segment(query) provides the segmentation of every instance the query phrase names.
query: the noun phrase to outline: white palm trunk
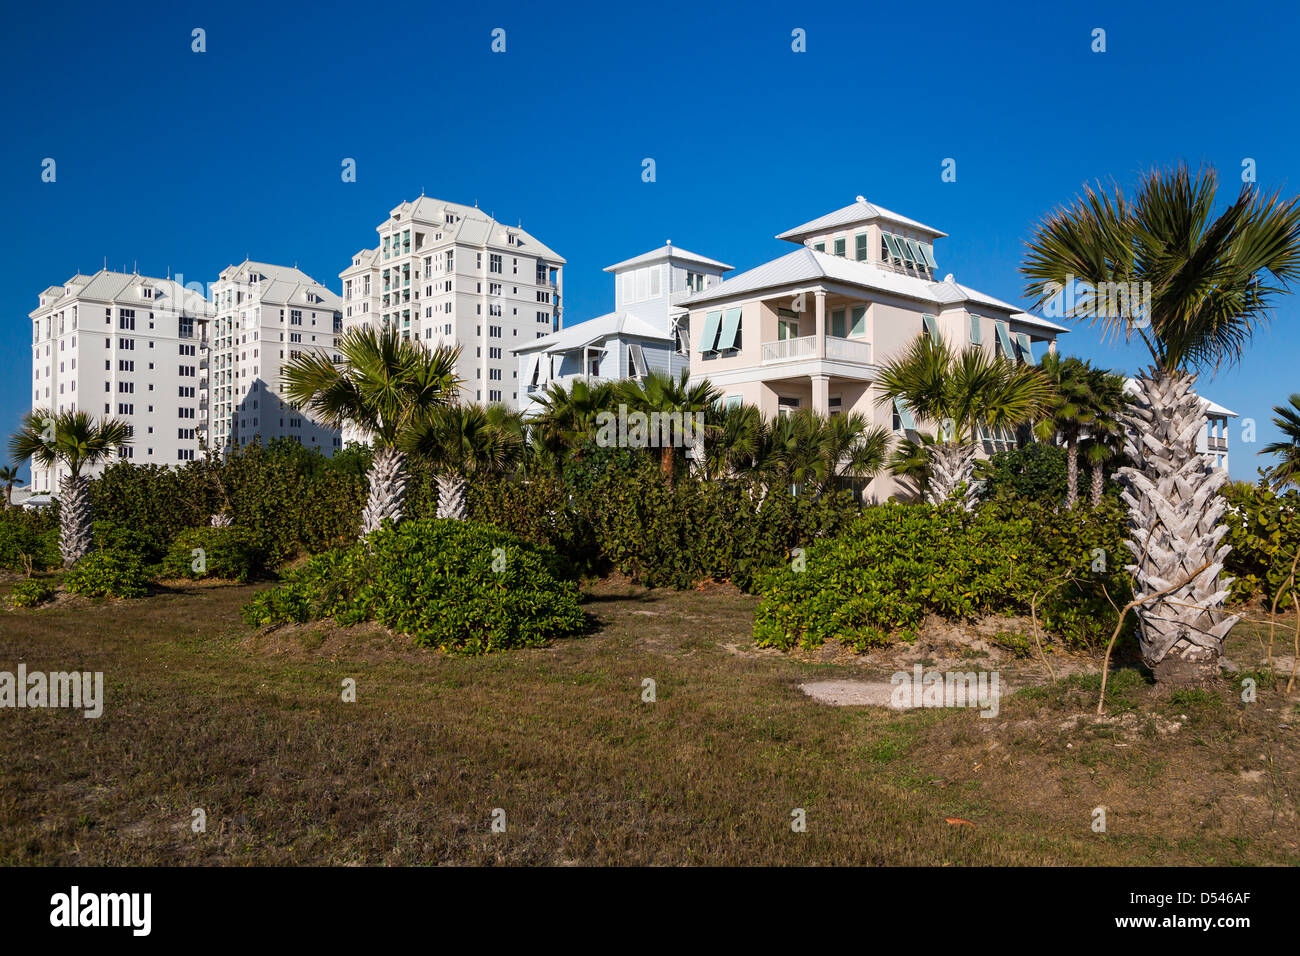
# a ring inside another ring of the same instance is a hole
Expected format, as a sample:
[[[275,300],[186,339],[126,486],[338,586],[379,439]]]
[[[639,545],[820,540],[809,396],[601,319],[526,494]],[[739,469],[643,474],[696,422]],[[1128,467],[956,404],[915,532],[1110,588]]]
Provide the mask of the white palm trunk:
[[[1196,439],[1205,420],[1202,403],[1192,390],[1195,375],[1152,369],[1138,379],[1125,447],[1135,466],[1119,469],[1131,484],[1121,495],[1129,510],[1131,540],[1125,541],[1136,562],[1127,568],[1135,577],[1137,599],[1186,581],[1166,595],[1138,607],[1140,645],[1144,660],[1154,671],[1157,681],[1173,684],[1200,683],[1217,678],[1224,639],[1239,618],[1222,610],[1232,578],[1219,578],[1230,546],[1220,544],[1228,528],[1218,523],[1227,503],[1217,492],[1227,480],[1226,472],[1212,468],[1196,450]]]
[[[1077,439],[1069,442],[1067,449],[1067,492],[1066,505],[1067,509],[1072,510],[1077,506],[1078,500],[1079,470],[1079,448]]]
[[[966,511],[973,510],[978,498],[980,484],[974,477],[976,450],[974,444],[947,442],[929,446],[930,476],[926,496],[927,503],[938,505],[950,499],[956,499]],[[964,481],[965,491],[959,495],[958,490]]]
[[[93,546],[93,508],[89,491],[89,479],[81,476],[75,477],[68,476],[62,479],[60,485],[60,549],[64,567],[70,567],[90,552]]]
[[[466,493],[467,483],[465,477],[452,473],[435,475],[438,495],[437,517],[464,521],[467,515]]]
[[[399,449],[383,447],[375,450],[371,467],[368,474],[369,489],[367,502],[362,514],[361,538],[378,528],[385,518],[390,518],[395,523],[402,521],[408,481],[405,455]]]
[[[226,528],[232,525],[232,518],[227,510],[223,509],[211,515],[210,522],[210,526],[214,528]]]

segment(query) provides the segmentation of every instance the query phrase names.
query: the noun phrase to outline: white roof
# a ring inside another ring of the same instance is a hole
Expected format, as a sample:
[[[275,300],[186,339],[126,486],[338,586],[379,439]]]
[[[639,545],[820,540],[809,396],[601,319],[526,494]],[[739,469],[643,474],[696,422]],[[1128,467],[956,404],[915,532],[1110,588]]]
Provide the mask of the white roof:
[[[866,201],[864,197],[859,197],[853,204],[839,209],[781,233],[776,238],[799,242],[805,237],[841,227],[853,225],[878,219],[928,233],[935,237],[944,237],[948,234],[939,230]]]
[[[663,246],[651,251],[606,267],[603,271],[614,272],[627,268],[652,262],[672,259],[696,264],[724,271],[731,271],[735,267],[674,246],[669,242]]]
[[[231,265],[220,273],[220,280],[249,283],[254,276],[258,277],[255,296],[257,302],[265,304],[338,311],[342,308],[342,299],[327,287],[297,268],[246,260],[238,265]],[[312,293],[312,301],[307,301],[303,295],[308,292]]]
[[[1203,396],[1198,396],[1201,400],[1207,413],[1223,417],[1239,417],[1239,414]],[[1137,384],[1134,378],[1129,377],[1125,379],[1124,387],[1126,391],[1132,393],[1137,391]]]
[[[560,352],[580,348],[602,339],[615,336],[646,338],[663,341],[671,341],[672,337],[656,328],[644,320],[625,312],[614,312],[593,318],[512,348],[513,353],[524,353],[541,350],[548,352]]]
[[[720,284],[688,298],[683,305],[689,309],[711,301],[788,285],[821,280],[829,280],[913,299],[936,307],[970,302],[1007,312],[1011,320],[1021,324],[1065,334],[1069,329],[1022,311],[1016,306],[957,283],[950,276],[939,282],[879,268],[871,264],[815,251],[806,246],[784,256],[725,280]]]
[[[408,220],[433,226],[444,233],[444,241],[452,237],[458,242],[470,245],[499,247],[507,250],[516,249],[526,255],[539,257],[561,265],[566,264],[566,260],[520,226],[511,227],[499,222],[476,206],[467,206],[422,195],[415,200],[401,203],[390,211],[390,217],[378,226],[377,231],[392,226],[399,227]],[[452,213],[458,221],[451,224],[445,222],[447,213]],[[517,238],[512,246],[507,238],[511,233]],[[393,223],[399,216],[401,221]]]
[[[49,302],[28,314],[32,317],[64,307],[63,303],[76,299],[84,299],[99,302],[131,302],[135,308],[150,308],[150,302],[134,289],[147,286],[156,290],[159,297],[156,301],[161,302],[161,297],[181,288],[172,280],[132,273],[117,272],[103,269],[93,275],[88,276],[78,273],[62,284],[47,288],[41,295],[49,297]],[[185,295],[184,306],[186,310],[205,315],[212,313],[211,306],[200,295]]]

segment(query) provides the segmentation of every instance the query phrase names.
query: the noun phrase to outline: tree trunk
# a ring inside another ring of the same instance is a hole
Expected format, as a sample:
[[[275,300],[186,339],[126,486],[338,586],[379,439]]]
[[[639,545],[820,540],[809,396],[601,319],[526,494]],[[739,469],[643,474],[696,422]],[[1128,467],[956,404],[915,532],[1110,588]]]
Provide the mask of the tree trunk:
[[[64,567],[69,568],[90,552],[93,546],[93,508],[89,491],[89,480],[81,476],[69,476],[61,479],[60,508],[60,549]]]
[[[1079,450],[1077,441],[1071,441],[1067,447],[1067,489],[1066,506],[1068,510],[1072,510],[1077,506],[1078,498],[1079,468]]]
[[[399,449],[383,447],[375,450],[371,467],[368,476],[369,487],[367,503],[362,514],[361,539],[378,528],[383,520],[387,518],[398,524],[402,519],[408,480],[405,455]]]
[[[454,473],[435,475],[438,494],[437,517],[462,521],[466,519],[467,513],[466,498],[467,482],[465,478]]]
[[[1094,508],[1098,507],[1101,503],[1104,491],[1104,472],[1102,464],[1098,463],[1091,464],[1091,503]]]
[[[1151,369],[1136,380],[1138,386],[1124,447],[1136,466],[1119,469],[1131,484],[1121,495],[1129,511],[1131,540],[1125,541],[1137,562],[1127,568],[1135,576],[1137,599],[1179,584],[1172,592],[1138,608],[1140,652],[1160,685],[1204,684],[1217,679],[1224,638],[1239,618],[1223,610],[1231,578],[1219,578],[1230,547],[1220,543],[1228,528],[1218,523],[1227,503],[1217,492],[1228,479],[1225,471],[1212,469],[1194,445],[1205,418],[1199,398],[1192,390],[1195,375]],[[1205,565],[1189,582],[1187,578]]]
[[[930,475],[926,496],[927,502],[937,505],[957,495],[959,486],[965,483],[965,491],[958,499],[963,508],[968,511],[973,510],[978,497],[980,483],[974,479],[976,448],[970,444],[948,442],[928,447],[931,462]]]
[[[232,519],[228,511],[223,509],[211,515],[210,522],[210,526],[214,528],[224,528],[232,526]]]
[[[661,461],[660,460],[661,473],[671,487],[674,483],[675,467],[675,448],[670,444],[665,443],[660,449]]]

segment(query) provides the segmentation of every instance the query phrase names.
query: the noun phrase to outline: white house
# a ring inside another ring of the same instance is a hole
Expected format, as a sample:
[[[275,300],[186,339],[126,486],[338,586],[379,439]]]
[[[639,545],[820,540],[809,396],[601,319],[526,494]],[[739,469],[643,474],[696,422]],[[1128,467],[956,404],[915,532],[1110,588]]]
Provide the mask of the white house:
[[[521,383],[520,408],[527,413],[540,408],[533,399],[554,382],[568,387],[578,378],[591,383],[639,378],[652,369],[676,375],[689,368],[689,341],[684,321],[687,313],[681,304],[689,296],[717,286],[731,266],[672,245],[670,240],[664,246],[604,268],[615,278],[615,310],[521,344],[512,350],[518,358],[518,373]]]
[[[1237,413],[1201,395],[1202,404],[1205,408],[1206,420],[1197,437],[1196,450],[1204,456],[1215,469],[1229,470],[1229,448],[1228,419],[1239,417]],[[1135,379],[1127,378],[1124,387],[1126,392],[1135,393],[1137,388]]]
[[[937,229],[858,198],[855,202],[777,235],[797,249],[690,296],[682,304],[689,313],[691,378],[707,379],[722,390],[726,401],[754,404],[768,418],[806,406],[823,415],[854,411],[902,436],[934,425],[915,421],[907,408],[881,406],[874,386],[880,364],[897,354],[920,334],[939,335],[958,347],[972,345],[1031,364],[1046,350],[1055,350],[1057,336],[1069,330],[999,299],[958,283],[951,273],[939,278],[937,242],[947,236]],[[865,488],[865,497],[881,501],[897,491],[893,477],[881,475]],[[981,434],[986,454],[1008,445],[1013,435]]]

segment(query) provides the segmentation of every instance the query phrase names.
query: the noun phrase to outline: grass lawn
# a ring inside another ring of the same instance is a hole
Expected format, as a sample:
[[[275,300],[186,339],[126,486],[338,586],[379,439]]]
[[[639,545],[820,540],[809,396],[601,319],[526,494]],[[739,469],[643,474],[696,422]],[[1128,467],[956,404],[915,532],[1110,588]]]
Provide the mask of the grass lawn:
[[[242,624],[237,611],[260,586],[178,587],[145,600],[92,603],[79,598],[44,609],[0,613],[0,670],[103,670],[107,701],[99,720],[59,710],[0,710],[0,862],[11,864],[1156,864],[1300,864],[1300,694],[1289,699],[1262,682],[1257,703],[1242,704],[1239,689],[1158,696],[1132,668],[1116,672],[1107,719],[1095,718],[1097,676],[1084,673],[1007,697],[993,720],[970,710],[893,711],[821,705],[798,691],[804,681],[890,673],[880,662],[827,655],[792,656],[748,651],[754,599],[724,588],[695,592],[650,591],[613,581],[592,584],[585,607],[601,624],[591,636],[540,649],[473,658],[445,657],[373,628],[296,627],[260,634]],[[1240,625],[1228,653],[1244,665],[1260,658],[1258,627]],[[1106,807],[1107,832],[1093,833],[1093,809]],[[341,701],[344,679],[356,679],[357,702]],[[657,702],[641,701],[644,678],[656,681]],[[806,833],[790,828],[794,808],[806,810]],[[206,833],[191,830],[193,809],[206,811]],[[490,829],[495,808],[505,810],[506,833]]]

